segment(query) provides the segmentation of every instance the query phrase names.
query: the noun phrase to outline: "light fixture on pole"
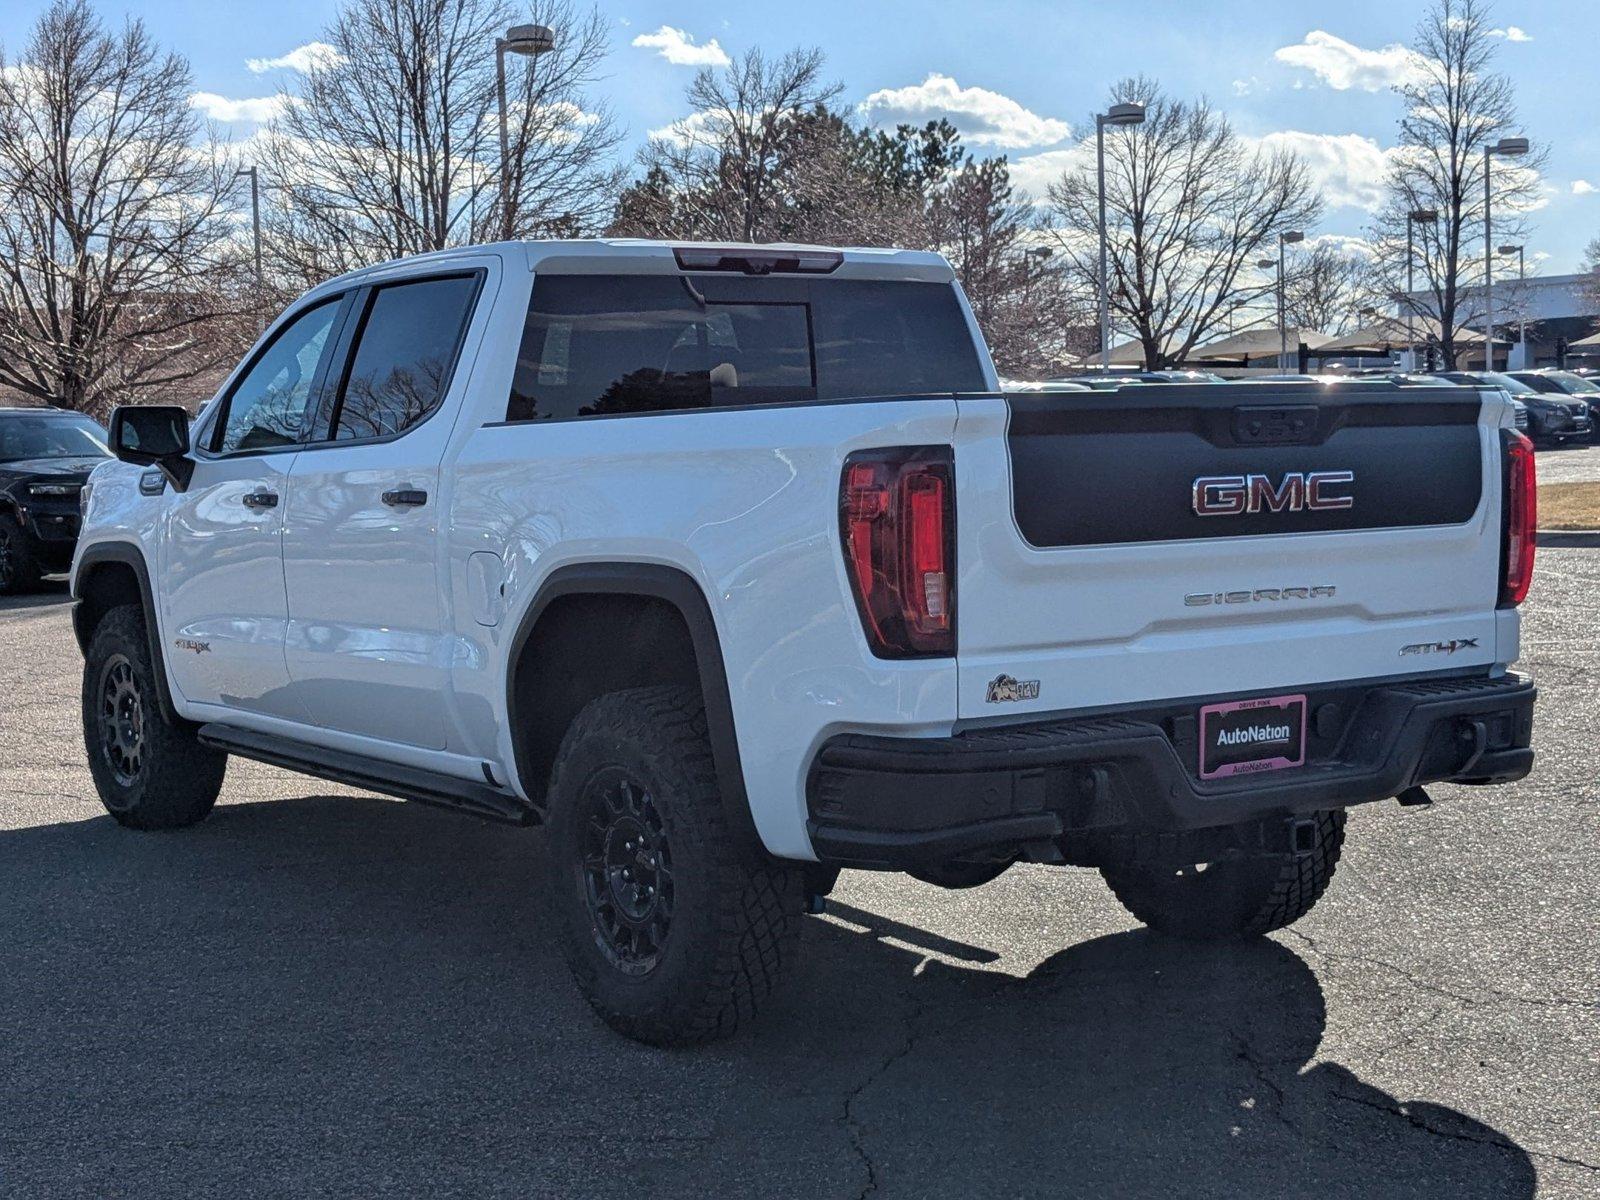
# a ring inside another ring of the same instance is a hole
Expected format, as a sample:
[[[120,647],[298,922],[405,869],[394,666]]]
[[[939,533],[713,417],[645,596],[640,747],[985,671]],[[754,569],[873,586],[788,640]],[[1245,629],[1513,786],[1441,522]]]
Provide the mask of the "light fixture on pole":
[[[1492,193],[1492,160],[1493,156],[1516,157],[1528,154],[1530,147],[1527,137],[1507,137],[1492,145],[1486,145],[1484,149],[1484,197],[1485,201],[1484,222],[1485,268],[1484,292],[1485,314],[1485,369],[1494,370],[1494,333],[1492,283],[1492,226],[1491,215]]]
[[[263,329],[265,325],[265,298],[259,201],[258,170],[255,165],[245,168],[241,168],[236,171],[234,178],[248,177],[250,182],[254,252],[254,263],[257,291],[256,301]]]
[[[1104,130],[1106,126],[1134,126],[1144,123],[1146,116],[1144,104],[1128,102],[1111,105],[1106,113],[1096,114],[1099,256],[1098,289],[1101,362],[1102,370],[1109,370],[1110,334],[1106,199],[1104,144]]]
[[[1414,328],[1414,237],[1413,230],[1415,223],[1436,224],[1439,218],[1438,209],[1418,208],[1407,212],[1407,247],[1406,274],[1407,288],[1404,304],[1406,311],[1407,352],[1408,358],[1407,369],[1415,370],[1416,348]]]
[[[1520,365],[1524,368],[1528,367],[1525,334],[1525,318],[1526,296],[1519,296],[1518,313],[1518,345],[1523,360]],[[1515,253],[1518,260],[1518,275],[1519,285],[1525,283],[1525,247],[1520,244],[1498,246],[1497,254],[1507,257]],[[1508,353],[1508,368],[1510,366]]]
[[[1302,231],[1286,231],[1279,234],[1278,243],[1277,279],[1278,301],[1278,322],[1280,337],[1279,369],[1284,371],[1288,371],[1288,361],[1285,284],[1285,245],[1302,242],[1305,236]]]
[[[514,221],[511,199],[507,118],[507,98],[504,59],[507,52],[534,58],[555,48],[555,34],[549,27],[533,24],[520,24],[508,28],[503,38],[498,38],[495,45],[500,161],[500,192],[503,238],[509,240],[513,237]]]

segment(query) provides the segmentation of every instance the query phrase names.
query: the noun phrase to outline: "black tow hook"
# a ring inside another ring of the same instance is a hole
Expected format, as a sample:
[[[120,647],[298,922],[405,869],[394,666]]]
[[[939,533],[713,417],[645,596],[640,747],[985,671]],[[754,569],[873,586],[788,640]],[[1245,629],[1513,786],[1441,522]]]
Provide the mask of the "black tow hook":
[[[1397,795],[1395,799],[1402,807],[1428,807],[1434,802],[1423,787],[1419,785],[1413,785]]]

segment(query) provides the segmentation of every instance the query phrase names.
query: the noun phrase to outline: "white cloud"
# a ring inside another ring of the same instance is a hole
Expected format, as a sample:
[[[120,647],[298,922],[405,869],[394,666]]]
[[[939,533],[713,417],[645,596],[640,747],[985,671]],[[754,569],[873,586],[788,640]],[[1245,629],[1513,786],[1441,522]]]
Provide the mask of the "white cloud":
[[[1320,188],[1329,204],[1335,207],[1356,207],[1375,212],[1384,202],[1384,183],[1390,167],[1390,151],[1381,148],[1374,139],[1358,134],[1320,134],[1288,130],[1269,133],[1256,140],[1267,151],[1286,150],[1298,154],[1305,163],[1314,183]]]
[[[698,144],[713,140],[717,126],[715,120],[704,113],[696,112],[662,127],[649,130],[647,134],[648,138],[683,145]]]
[[[273,120],[282,110],[284,98],[280,96],[254,98],[232,99],[214,93],[196,92],[189,97],[189,107],[199,109],[210,119],[223,122],[248,122],[263,123]]]
[[[1065,172],[1078,169],[1082,165],[1092,165],[1094,160],[1093,142],[1087,144],[1022,156],[1011,160],[1009,164],[1011,182],[1020,191],[1026,192],[1029,198],[1038,204],[1046,201],[1049,186],[1058,181]]]
[[[696,44],[694,37],[684,30],[663,24],[656,32],[639,34],[632,41],[632,46],[656,50],[662,58],[674,65],[698,66],[726,66],[732,61],[714,37],[703,44]]]
[[[1375,92],[1416,80],[1420,73],[1424,60],[1403,45],[1391,44],[1375,51],[1360,47],[1322,30],[1308,32],[1301,43],[1283,47],[1274,52],[1277,61],[1313,72],[1320,81],[1337,90],[1358,89]]]
[[[962,88],[952,77],[932,72],[922,84],[876,91],[864,100],[860,110],[874,123],[890,125],[902,122],[920,124],[930,120],[949,119],[970,143],[1013,149],[1051,145],[1069,138],[1072,129],[1066,122],[1038,115],[1003,94],[979,87]]]
[[[1511,42],[1525,43],[1534,40],[1532,36],[1517,26],[1512,25],[1502,29],[1498,28],[1489,30],[1489,35],[1495,37],[1502,37]]]
[[[286,54],[275,58],[251,58],[246,61],[247,68],[253,73],[259,74],[281,69],[304,73],[314,66],[337,65],[343,58],[334,47],[324,42],[314,41],[295,48]]]
[[[1592,194],[1600,190],[1597,186],[1589,181],[1582,179],[1577,179],[1572,181],[1570,188],[1572,194],[1577,195],[1585,195]]]

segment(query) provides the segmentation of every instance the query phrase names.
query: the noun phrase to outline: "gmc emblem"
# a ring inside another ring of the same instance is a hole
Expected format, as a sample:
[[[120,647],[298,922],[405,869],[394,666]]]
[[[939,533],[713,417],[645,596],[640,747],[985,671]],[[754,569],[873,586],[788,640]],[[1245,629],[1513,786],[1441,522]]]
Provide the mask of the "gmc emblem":
[[[1354,498],[1348,494],[1333,494],[1331,489],[1354,483],[1353,471],[1290,472],[1275,488],[1267,476],[1259,474],[1196,477],[1192,487],[1193,512],[1202,517],[1251,514],[1266,511],[1271,513],[1351,509]]]

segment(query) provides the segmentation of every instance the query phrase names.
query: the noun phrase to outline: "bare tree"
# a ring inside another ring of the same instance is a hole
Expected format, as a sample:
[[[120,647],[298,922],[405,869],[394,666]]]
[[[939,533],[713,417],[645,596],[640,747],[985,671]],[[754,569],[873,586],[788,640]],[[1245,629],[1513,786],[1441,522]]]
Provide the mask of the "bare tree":
[[[841,87],[824,79],[824,55],[815,48],[793,50],[774,60],[755,48],[727,67],[701,69],[687,89],[690,114],[651,142],[640,155],[646,182],[655,192],[627,195],[617,213],[643,234],[754,242],[776,240],[785,215],[785,175],[807,157],[798,148],[809,141],[815,149],[825,144],[824,131],[806,118],[828,104]]]
[[[606,22],[597,12],[581,13],[567,0],[540,0],[526,13],[507,0],[349,0],[323,36],[333,51],[311,63],[264,138],[270,194],[269,245],[277,271],[296,284],[368,262],[498,238],[503,227],[495,77],[495,41],[510,24],[529,19],[557,30],[556,49],[535,58],[507,55],[511,225],[516,236],[571,236],[594,229],[609,212],[623,176],[610,157],[621,136],[607,109],[587,96],[607,49]]]
[[[1059,372],[1084,349],[1083,332],[1093,324],[1085,298],[1074,294],[1069,273],[1057,264],[1051,247],[1040,244],[1032,205],[1012,187],[1006,160],[997,158],[963,164],[946,182],[932,189],[928,205],[929,244],[948,257],[966,294],[1001,375],[1030,380]]]
[[[1235,315],[1259,303],[1270,286],[1249,270],[1253,259],[1275,252],[1279,232],[1307,228],[1319,218],[1323,205],[1303,162],[1292,153],[1249,150],[1224,116],[1203,99],[1190,104],[1167,97],[1154,80],[1142,77],[1120,81],[1112,90],[1112,103],[1135,102],[1146,106],[1146,123],[1106,131],[1107,223],[1109,234],[1110,307],[1143,346],[1145,365],[1152,369],[1183,361],[1193,347],[1233,322]],[[1097,278],[1099,221],[1093,133],[1082,142],[1077,160],[1049,190],[1058,247],[1090,290]]]
[[[192,82],[186,61],[160,49],[136,20],[109,34],[83,0],[57,0],[38,20],[22,56],[12,63],[0,52],[0,383],[54,406],[102,414],[113,404],[173,389],[237,356],[245,324],[240,318],[233,227],[223,201],[232,169],[212,145],[198,145],[202,131],[188,101]]]
[[[1377,269],[1387,291],[1440,332],[1435,342],[1446,366],[1455,366],[1460,333],[1470,321],[1483,319],[1482,306],[1485,148],[1516,129],[1515,93],[1506,77],[1491,70],[1497,47],[1488,5],[1481,0],[1436,0],[1419,27],[1413,50],[1414,79],[1396,89],[1408,104],[1387,185],[1388,198],[1376,221]],[[1491,160],[1495,240],[1525,241],[1525,214],[1537,196],[1542,150],[1515,161]],[[1407,219],[1417,210],[1436,210],[1439,221],[1416,224],[1414,265],[1417,296],[1407,296]]]
[[[1600,304],[1600,235],[1586,245],[1584,256],[1584,269],[1591,274],[1584,292],[1593,303]]]
[[[1371,260],[1364,254],[1348,250],[1332,242],[1319,241],[1306,253],[1298,256],[1286,280],[1286,320],[1290,328],[1309,329],[1336,336],[1349,332],[1363,323],[1362,310],[1381,306],[1381,289],[1374,285]]]

